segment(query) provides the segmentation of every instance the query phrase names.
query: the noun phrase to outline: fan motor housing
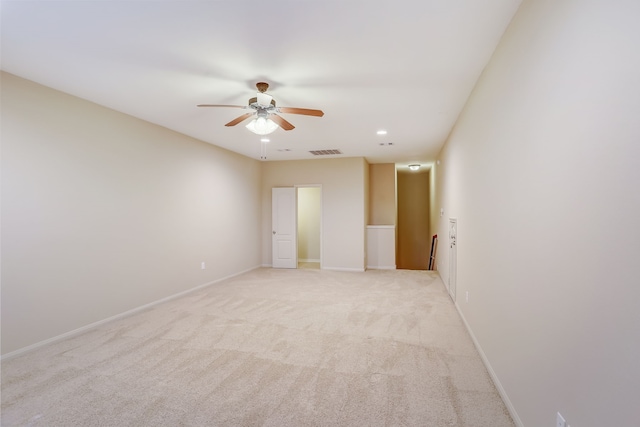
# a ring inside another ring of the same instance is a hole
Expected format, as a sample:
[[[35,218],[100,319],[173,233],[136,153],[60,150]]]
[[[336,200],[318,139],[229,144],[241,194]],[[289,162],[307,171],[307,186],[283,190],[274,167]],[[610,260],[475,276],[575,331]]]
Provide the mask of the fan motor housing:
[[[256,108],[260,107],[264,108],[264,106],[260,106],[260,104],[258,104],[257,97],[252,97],[254,98],[250,98],[248,104],[251,107]],[[276,107],[276,102],[273,98],[271,101],[271,105],[272,107]]]

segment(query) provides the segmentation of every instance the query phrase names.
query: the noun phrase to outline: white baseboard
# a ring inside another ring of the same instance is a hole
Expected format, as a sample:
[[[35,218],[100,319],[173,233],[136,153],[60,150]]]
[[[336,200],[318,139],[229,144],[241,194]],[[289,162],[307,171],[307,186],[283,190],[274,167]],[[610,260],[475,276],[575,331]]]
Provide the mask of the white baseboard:
[[[320,261],[320,259],[298,259],[299,262],[308,262],[319,263]]]
[[[260,268],[261,267],[270,268],[272,267],[272,264],[261,264]]]
[[[0,356],[0,360],[4,361],[29,352],[49,344],[57,342],[77,335],[99,326],[137,313],[160,304],[183,296],[212,285],[259,268],[259,265],[237,273],[232,274],[181,292],[169,296],[113,316],[103,319],[51,338],[41,341],[11,352],[4,355]]]
[[[487,357],[479,343],[474,333],[457,303],[458,302],[454,302],[454,305],[471,337],[474,344],[481,357],[482,361],[486,368],[497,390],[504,402],[513,420],[517,427],[524,427],[524,425],[517,413],[506,392],[500,382]],[[438,271],[437,272],[443,282],[444,284],[444,280]]]
[[[323,266],[323,270],[341,271],[350,272],[363,272],[366,270],[363,268],[349,268],[335,267],[331,267]]]
[[[396,269],[396,265],[388,266],[369,265],[368,264],[367,269],[371,269],[388,270],[394,270]]]

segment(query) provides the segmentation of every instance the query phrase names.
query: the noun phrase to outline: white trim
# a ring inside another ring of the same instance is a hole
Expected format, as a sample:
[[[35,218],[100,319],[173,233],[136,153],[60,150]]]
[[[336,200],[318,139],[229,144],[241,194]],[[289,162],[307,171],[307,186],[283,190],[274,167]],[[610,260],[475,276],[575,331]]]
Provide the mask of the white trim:
[[[327,266],[321,268],[324,270],[338,271],[351,272],[363,272],[366,270],[363,268],[352,268],[332,267],[325,267]]]
[[[54,337],[41,341],[11,352],[4,355],[0,356],[0,360],[4,361],[32,351],[49,344],[61,341],[67,338],[78,335],[96,327],[137,313],[163,303],[183,296],[223,281],[243,274],[261,267],[257,266],[215,280],[175,294],[166,297],[110,317],[89,324]]]
[[[524,427],[524,423],[522,422],[502,385],[499,380],[488,359],[466,319],[457,303],[455,301],[454,304],[476,348],[479,353],[484,364],[495,386],[517,427]],[[438,270],[438,274],[443,282],[444,284],[444,281]]]
[[[321,188],[322,186],[322,184],[295,184],[294,187],[297,188],[318,187]]]
[[[367,269],[371,269],[388,270],[396,270],[396,265],[388,266],[379,266],[367,265]]]
[[[394,225],[367,225],[366,228],[371,229],[394,229],[397,227]]]
[[[297,261],[302,262],[306,262],[319,263],[320,261],[320,259],[300,259]]]
[[[260,267],[269,268],[273,267],[271,266],[273,265],[269,263],[269,264],[264,263],[260,265]]]

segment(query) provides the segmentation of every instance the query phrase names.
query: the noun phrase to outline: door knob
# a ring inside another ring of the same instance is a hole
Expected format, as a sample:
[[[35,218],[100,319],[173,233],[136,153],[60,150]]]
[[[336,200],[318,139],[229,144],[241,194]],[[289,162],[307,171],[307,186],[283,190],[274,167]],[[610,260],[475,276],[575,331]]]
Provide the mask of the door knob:
[[[276,231],[271,232],[275,235],[276,233]]]

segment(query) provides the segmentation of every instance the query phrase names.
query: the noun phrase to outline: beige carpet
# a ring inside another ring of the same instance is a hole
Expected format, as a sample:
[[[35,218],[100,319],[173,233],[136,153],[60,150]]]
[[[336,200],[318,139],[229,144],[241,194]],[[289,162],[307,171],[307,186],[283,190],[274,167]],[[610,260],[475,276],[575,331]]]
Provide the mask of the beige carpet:
[[[368,271],[364,273],[335,272],[311,269],[279,270],[261,268],[134,315],[2,363],[2,426],[450,426],[497,427],[514,425],[437,274],[425,271]]]

